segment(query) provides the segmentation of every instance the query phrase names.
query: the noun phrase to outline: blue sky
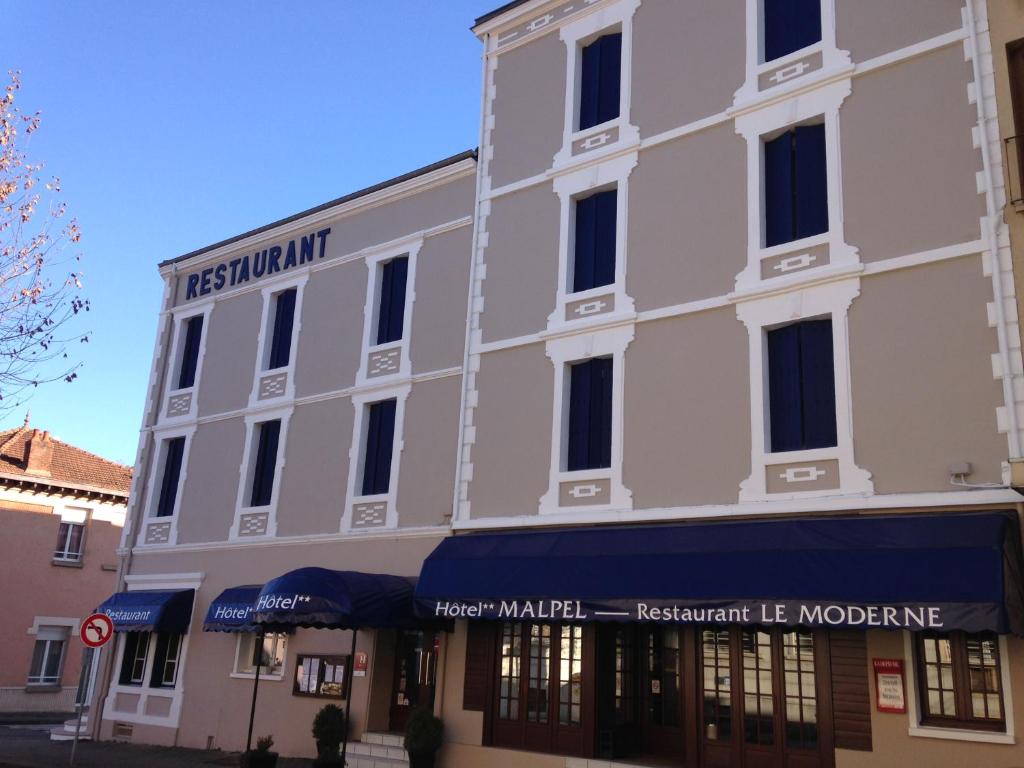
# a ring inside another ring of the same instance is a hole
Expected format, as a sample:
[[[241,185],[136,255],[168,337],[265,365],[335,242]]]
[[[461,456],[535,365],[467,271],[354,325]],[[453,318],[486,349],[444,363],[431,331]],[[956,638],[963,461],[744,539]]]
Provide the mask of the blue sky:
[[[42,111],[43,123],[30,144],[30,159],[61,178],[69,210],[81,222],[86,292],[93,309],[77,329],[93,331],[91,343],[80,346],[83,364],[78,381],[41,386],[29,403],[32,423],[69,442],[127,464],[134,461],[161,293],[156,263],[476,146],[478,131],[480,44],[468,29],[474,18],[502,4],[503,0],[347,0],[292,3],[218,1],[189,3],[0,1],[6,33],[0,56],[0,71],[22,70],[18,103],[25,112]],[[24,410],[5,416],[0,428],[20,424]]]

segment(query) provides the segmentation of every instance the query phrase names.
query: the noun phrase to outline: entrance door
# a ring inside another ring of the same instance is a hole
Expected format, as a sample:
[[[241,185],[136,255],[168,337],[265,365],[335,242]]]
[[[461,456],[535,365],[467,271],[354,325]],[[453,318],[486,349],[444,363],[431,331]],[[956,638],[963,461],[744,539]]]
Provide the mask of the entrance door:
[[[640,669],[642,682],[641,701],[641,753],[677,758],[681,761],[684,756],[683,657],[681,638],[682,632],[678,627],[672,626],[663,627],[654,626],[645,628],[641,633],[642,640]]]
[[[704,628],[700,632],[699,661],[702,691],[702,764],[711,768],[830,768],[834,763],[832,740],[826,641],[823,635],[805,630]]]
[[[410,711],[418,705],[433,708],[437,654],[435,648],[436,633],[414,630],[399,631],[395,654],[396,660],[390,710],[389,726],[391,731],[404,731]]]

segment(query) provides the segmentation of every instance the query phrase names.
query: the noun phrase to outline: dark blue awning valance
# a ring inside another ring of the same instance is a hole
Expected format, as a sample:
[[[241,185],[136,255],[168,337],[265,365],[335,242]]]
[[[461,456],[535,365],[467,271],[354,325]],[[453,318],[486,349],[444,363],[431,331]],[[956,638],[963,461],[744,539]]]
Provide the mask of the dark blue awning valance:
[[[194,589],[172,591],[154,590],[144,590],[119,592],[112,595],[98,607],[97,611],[107,614],[113,621],[115,631],[140,632],[150,631],[174,633],[186,633],[189,627],[194,596]]]
[[[203,625],[203,631],[224,632],[254,632],[259,629],[252,621],[252,612],[263,585],[248,585],[229,588],[220,593],[210,604]]]
[[[253,623],[267,628],[298,627],[349,629],[402,627],[414,625],[413,590],[416,579],[382,574],[369,574],[351,571],[335,571],[313,566],[292,571],[268,582],[259,593],[253,614]]]
[[[1024,606],[1019,525],[1014,512],[987,512],[814,518],[595,528],[465,535],[446,538],[425,561],[416,589],[417,614],[425,617],[566,621],[633,621],[729,624],[777,624],[833,627],[986,631],[1024,634]]]

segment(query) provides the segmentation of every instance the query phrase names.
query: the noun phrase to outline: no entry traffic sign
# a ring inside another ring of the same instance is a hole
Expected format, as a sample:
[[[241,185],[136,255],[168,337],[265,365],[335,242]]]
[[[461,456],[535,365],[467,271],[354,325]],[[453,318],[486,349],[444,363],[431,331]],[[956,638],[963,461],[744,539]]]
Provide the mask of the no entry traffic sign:
[[[80,638],[85,645],[92,648],[97,648],[102,646],[110,640],[113,634],[113,621],[109,616],[103,613],[95,613],[86,618],[83,622],[80,629]]]

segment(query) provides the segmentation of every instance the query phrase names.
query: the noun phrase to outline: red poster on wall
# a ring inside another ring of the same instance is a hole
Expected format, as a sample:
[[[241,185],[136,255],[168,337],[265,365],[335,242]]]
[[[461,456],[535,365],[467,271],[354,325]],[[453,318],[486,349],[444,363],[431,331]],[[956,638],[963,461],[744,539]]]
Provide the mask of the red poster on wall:
[[[366,652],[362,651],[357,651],[353,663],[353,676],[358,677],[362,677],[366,676],[368,664],[368,656]]]
[[[874,671],[876,695],[876,708],[878,712],[906,713],[906,706],[903,669],[903,660],[897,659],[871,659]]]

